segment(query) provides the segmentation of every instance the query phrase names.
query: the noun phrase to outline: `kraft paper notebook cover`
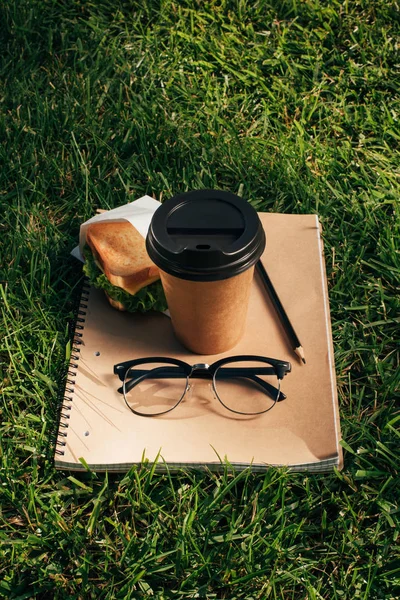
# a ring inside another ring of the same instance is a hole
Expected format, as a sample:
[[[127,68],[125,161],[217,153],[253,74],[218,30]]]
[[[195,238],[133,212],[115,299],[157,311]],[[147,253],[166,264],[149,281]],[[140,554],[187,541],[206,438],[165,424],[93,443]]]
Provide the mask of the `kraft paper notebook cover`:
[[[159,467],[200,467],[219,468],[225,459],[238,469],[250,467],[260,471],[271,465],[285,465],[295,470],[326,471],[342,467],[339,417],[328,297],[322,244],[318,220],[315,215],[292,215],[259,213],[267,235],[267,244],[262,260],[303,345],[307,362],[304,366],[293,352],[258,275],[254,277],[245,335],[236,347],[222,355],[198,356],[188,351],[174,338],[170,318],[160,313],[143,315],[122,313],[111,308],[102,292],[92,288],[83,293],[81,313],[77,321],[76,338],[78,352],[72,353],[64,401],[61,410],[54,465],[61,469],[84,470],[81,458],[94,470],[125,471],[145,458],[152,462],[158,457]],[[292,363],[292,372],[283,379],[281,388],[288,397],[266,414],[251,418],[242,418],[223,410],[207,386],[194,380],[194,389],[187,401],[169,414],[154,418],[141,417],[130,412],[117,390],[121,383],[113,373],[114,364],[139,357],[158,356],[175,357],[190,363],[211,363],[222,357],[238,354],[253,354],[288,360]]]

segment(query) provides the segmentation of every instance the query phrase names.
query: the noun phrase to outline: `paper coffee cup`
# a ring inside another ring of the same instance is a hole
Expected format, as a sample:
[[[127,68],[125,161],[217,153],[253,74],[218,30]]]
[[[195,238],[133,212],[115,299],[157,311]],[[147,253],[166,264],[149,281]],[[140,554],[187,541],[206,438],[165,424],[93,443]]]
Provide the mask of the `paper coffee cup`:
[[[198,354],[218,354],[231,349],[238,343],[244,332],[254,267],[265,248],[265,234],[256,211],[244,200],[230,193],[217,190],[201,190],[180,195],[168,200],[154,213],[146,240],[146,246],[150,257],[159,268],[174,331],[178,339],[189,349]]]
[[[161,270],[161,280],[166,296],[175,334],[182,344],[195,353],[200,354],[218,354],[234,347],[240,340],[244,332],[251,284],[253,278],[254,266],[242,273],[231,278],[219,281],[202,282],[179,279]]]

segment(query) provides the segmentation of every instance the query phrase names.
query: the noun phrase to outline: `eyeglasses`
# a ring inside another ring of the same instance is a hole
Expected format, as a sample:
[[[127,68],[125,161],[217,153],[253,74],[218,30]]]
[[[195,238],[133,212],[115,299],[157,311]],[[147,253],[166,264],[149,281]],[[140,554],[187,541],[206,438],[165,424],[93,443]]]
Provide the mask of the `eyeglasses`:
[[[234,413],[242,415],[257,415],[265,413],[272,409],[276,404],[287,397],[280,389],[280,383],[284,376],[292,370],[289,362],[258,356],[249,356],[235,356],[221,359],[210,365],[202,363],[192,365],[174,358],[156,357],[142,358],[114,365],[114,372],[124,384],[117,392],[123,394],[126,405],[135,414],[148,417],[160,416],[173,410],[180,404],[191,387],[189,382],[192,378],[212,380],[212,389],[216,398],[225,408]]]

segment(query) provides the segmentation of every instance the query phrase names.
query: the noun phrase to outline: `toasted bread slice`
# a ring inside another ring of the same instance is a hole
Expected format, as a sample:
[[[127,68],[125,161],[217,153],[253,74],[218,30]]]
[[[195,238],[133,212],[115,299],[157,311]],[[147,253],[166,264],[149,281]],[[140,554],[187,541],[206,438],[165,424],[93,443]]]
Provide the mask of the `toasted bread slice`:
[[[146,250],[144,239],[134,226],[127,221],[119,222],[109,222],[105,221],[90,225],[87,230],[86,240],[93,253],[95,260],[108,279],[110,283],[123,289],[132,295],[144,287],[159,279],[159,270],[149,257]]]

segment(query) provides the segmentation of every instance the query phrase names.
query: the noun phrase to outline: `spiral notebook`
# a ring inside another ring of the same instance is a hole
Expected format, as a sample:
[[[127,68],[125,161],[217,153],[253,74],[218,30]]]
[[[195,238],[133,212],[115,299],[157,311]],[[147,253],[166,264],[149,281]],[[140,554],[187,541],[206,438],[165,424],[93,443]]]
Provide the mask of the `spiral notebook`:
[[[259,213],[267,238],[267,247],[261,259],[293,324],[305,351],[307,364],[303,365],[293,353],[281,324],[258,276],[254,276],[245,334],[234,349],[221,355],[197,356],[187,350],[175,339],[169,317],[160,313],[143,315],[118,312],[109,305],[101,291],[85,287],[75,330],[74,343],[60,416],[55,453],[55,465],[57,469],[85,470],[87,465],[95,471],[127,471],[132,465],[157,462],[157,469],[188,467],[220,469],[226,462],[239,470],[249,466],[257,472],[273,465],[300,471],[324,472],[342,467],[339,415],[326,276],[319,222],[316,215],[292,215]],[[139,357],[158,356],[175,357],[190,363],[211,363],[222,357],[240,354],[252,354],[290,360],[293,371],[282,381],[282,389],[288,398],[266,414],[251,418],[240,418],[219,409],[207,386],[194,386],[190,399],[181,407],[162,417],[148,418],[135,415],[126,406],[118,390],[120,382],[113,372],[114,364]]]

